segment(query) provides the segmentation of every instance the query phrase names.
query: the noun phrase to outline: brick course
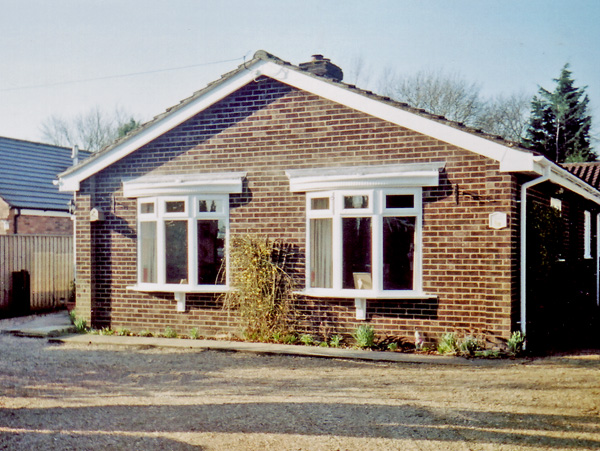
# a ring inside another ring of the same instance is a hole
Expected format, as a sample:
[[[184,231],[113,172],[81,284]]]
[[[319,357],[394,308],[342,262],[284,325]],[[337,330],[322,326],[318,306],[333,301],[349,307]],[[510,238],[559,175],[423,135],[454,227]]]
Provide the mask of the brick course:
[[[197,326],[205,336],[237,332],[236,318],[222,309],[218,299],[209,295],[187,295],[187,312],[177,314],[172,294],[143,293],[128,290],[136,281],[136,201],[122,197],[122,178],[146,175],[239,171],[247,171],[244,193],[230,195],[230,222],[232,235],[250,233],[262,234],[291,243],[298,249],[297,278],[299,285],[303,286],[303,260],[306,233],[305,194],[290,192],[285,170],[294,169],[446,161],[446,166],[437,187],[423,189],[423,289],[436,298],[424,300],[368,300],[368,320],[378,332],[411,336],[417,329],[433,342],[442,332],[469,329],[497,338],[507,338],[511,331],[511,304],[518,289],[518,277],[516,259],[518,236],[517,212],[518,184],[514,176],[499,172],[497,162],[266,78],[259,79],[82,183],[77,202],[78,307],[96,326],[125,327],[137,331],[145,329],[161,331],[168,325],[182,334]],[[354,319],[354,299],[301,298],[298,305],[304,316],[300,326],[304,331],[318,333],[324,330],[349,334],[360,322]],[[488,227],[489,214],[496,211],[505,212],[509,218],[509,228],[496,231]],[[106,213],[106,221],[89,224],[89,210],[100,206]]]

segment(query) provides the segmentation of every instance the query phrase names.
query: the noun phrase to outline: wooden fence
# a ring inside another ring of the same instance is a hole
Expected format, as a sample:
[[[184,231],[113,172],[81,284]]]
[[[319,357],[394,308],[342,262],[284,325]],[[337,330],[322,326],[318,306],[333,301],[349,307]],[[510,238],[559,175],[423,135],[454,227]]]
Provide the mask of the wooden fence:
[[[70,295],[74,275],[73,252],[73,238],[69,236],[4,235],[0,237],[0,316],[9,316],[21,314],[31,311],[49,310],[64,306]]]

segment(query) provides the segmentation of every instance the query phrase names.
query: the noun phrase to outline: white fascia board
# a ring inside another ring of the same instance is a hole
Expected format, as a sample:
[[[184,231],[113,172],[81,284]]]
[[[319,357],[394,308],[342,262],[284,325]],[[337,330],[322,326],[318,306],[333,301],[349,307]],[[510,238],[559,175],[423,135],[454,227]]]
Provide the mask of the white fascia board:
[[[407,186],[437,186],[439,182],[439,172],[445,165],[444,161],[434,163],[389,165],[381,166],[339,167],[310,169],[288,170],[286,174],[290,181],[290,192],[306,192],[336,189],[369,188],[377,188]]]
[[[548,159],[547,164],[551,165],[550,172],[550,181],[567,189],[579,195],[588,200],[600,205],[600,192],[585,182],[559,166],[550,162]]]
[[[57,217],[63,217],[70,218],[71,214],[67,212],[55,211],[46,210],[28,209],[21,209],[20,214],[24,216],[34,216]]]
[[[234,172],[232,173],[181,174],[171,175],[145,176],[134,179],[123,181],[123,192],[124,196],[129,198],[176,195],[184,195],[200,193],[204,194],[215,193],[225,194],[238,193],[242,192],[243,184],[243,180],[246,176],[246,172]]]
[[[349,89],[336,86],[319,79],[273,63],[267,62],[263,67],[255,69],[262,74],[287,84],[384,120],[465,149],[500,162],[502,172],[531,172],[533,154],[500,144],[476,135],[421,116],[354,92]]]
[[[257,78],[260,74],[260,67],[267,63],[263,61],[258,61],[246,71],[241,71],[227,79],[213,89],[209,89],[197,98],[156,122],[109,151],[93,160],[70,173],[59,177],[59,191],[79,191],[80,182],[123,158],[211,106]]]

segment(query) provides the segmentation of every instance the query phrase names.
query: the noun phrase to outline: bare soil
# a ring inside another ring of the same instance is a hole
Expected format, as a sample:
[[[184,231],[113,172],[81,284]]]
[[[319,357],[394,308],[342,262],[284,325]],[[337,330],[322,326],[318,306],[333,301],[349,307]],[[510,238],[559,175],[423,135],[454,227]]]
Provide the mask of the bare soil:
[[[472,367],[422,364],[372,363],[310,358],[154,348],[55,344],[42,340],[0,335],[0,449],[20,450],[49,449],[103,450],[107,449],[160,450],[198,449],[203,450],[572,450],[600,449],[600,355],[595,354],[526,360],[485,361]]]

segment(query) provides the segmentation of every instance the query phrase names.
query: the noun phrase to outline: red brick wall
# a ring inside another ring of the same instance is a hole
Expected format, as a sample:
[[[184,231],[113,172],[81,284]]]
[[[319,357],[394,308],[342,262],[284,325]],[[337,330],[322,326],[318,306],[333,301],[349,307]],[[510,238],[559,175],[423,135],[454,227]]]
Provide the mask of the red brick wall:
[[[172,294],[157,295],[126,290],[136,282],[136,241],[135,200],[122,197],[121,178],[149,174],[205,172],[247,171],[247,186],[242,194],[231,196],[231,234],[258,233],[283,240],[297,246],[299,278],[303,277],[302,257],[305,247],[305,194],[290,192],[285,169],[446,161],[446,167],[438,187],[424,189],[423,268],[424,291],[438,296],[431,300],[390,300],[368,301],[368,320],[378,332],[411,336],[417,329],[433,341],[443,332],[469,328],[506,338],[511,332],[511,300],[516,290],[517,186],[513,176],[499,173],[496,162],[392,124],[270,80],[260,79],[97,175],[95,181],[95,201],[78,202],[78,236],[79,285],[92,291],[91,297],[78,291],[78,301],[83,308],[90,308],[95,325],[161,331],[168,325],[183,334],[194,326],[207,335],[237,331],[235,318],[222,310],[219,301],[207,295],[187,295],[187,312],[177,314]],[[357,326],[353,299],[307,299],[299,301],[305,317],[300,327],[315,333],[327,328],[332,332],[348,333]],[[488,229],[488,215],[496,211],[508,213],[509,227],[502,230]],[[92,206],[98,206],[108,213],[105,221],[89,226],[88,213]],[[81,193],[88,193],[92,186],[87,180]],[[460,193],[457,204],[455,189],[458,184]]]
[[[72,235],[73,231],[73,222],[70,217],[56,217],[44,216],[20,215],[17,219],[17,234],[24,234],[57,235]]]

